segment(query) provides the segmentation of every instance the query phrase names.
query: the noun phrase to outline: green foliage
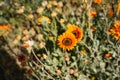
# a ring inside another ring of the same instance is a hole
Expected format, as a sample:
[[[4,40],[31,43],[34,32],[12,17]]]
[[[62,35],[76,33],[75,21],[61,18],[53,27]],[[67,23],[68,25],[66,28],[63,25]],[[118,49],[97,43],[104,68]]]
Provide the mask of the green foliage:
[[[62,1],[57,0],[53,1],[48,0],[2,0],[4,1],[0,1],[0,24],[8,24],[10,27],[9,35],[8,33],[7,36],[1,36],[0,45],[1,43],[1,48],[7,49],[11,49],[11,55],[14,55],[17,60],[19,54],[26,54],[27,59],[25,63],[20,62],[20,66],[23,68],[27,67],[26,66],[30,68],[30,70],[26,70],[27,77],[28,75],[30,80],[51,80],[49,79],[56,80],[104,80],[102,79],[109,80],[118,80],[120,77],[120,65],[119,67],[120,61],[120,40],[116,40],[109,34],[108,30],[112,27],[114,22],[118,20],[119,20],[120,13],[117,9],[118,2],[119,0],[117,2],[113,1],[108,1],[102,0],[102,4],[97,4],[92,1],[94,0],[86,0],[86,2],[85,2],[81,0],[60,0]],[[79,26],[83,31],[83,37],[81,41],[77,43],[73,50],[67,51],[62,50],[57,44],[57,42],[58,36],[65,32],[67,28],[67,24],[74,24]],[[51,22],[46,25],[38,24],[37,19],[41,17],[41,16],[45,16],[49,18]],[[92,11],[96,11],[97,13],[93,18],[88,14]],[[109,9],[110,10],[113,9],[114,13],[113,15],[108,14]],[[2,39],[4,38],[7,43],[6,44],[6,45],[2,43]],[[109,53],[112,56],[108,57],[104,56]],[[30,46],[26,48],[23,44],[27,44]]]

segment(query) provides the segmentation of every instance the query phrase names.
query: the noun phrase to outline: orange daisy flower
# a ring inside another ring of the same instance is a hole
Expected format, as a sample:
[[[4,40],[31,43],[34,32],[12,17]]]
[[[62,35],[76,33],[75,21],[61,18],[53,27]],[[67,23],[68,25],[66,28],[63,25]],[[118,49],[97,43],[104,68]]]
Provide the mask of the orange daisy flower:
[[[105,54],[106,59],[107,58],[110,58],[112,55],[109,53]]]
[[[108,11],[108,14],[111,16],[113,16],[114,12],[112,9]]]
[[[26,44],[22,44],[21,47],[25,49],[29,48],[31,46],[29,44],[25,43]]]
[[[116,21],[114,24],[114,28],[110,29],[109,28],[109,33],[113,35],[116,40],[120,39],[120,21]]]
[[[96,27],[92,27],[91,30],[92,32],[96,31]]]
[[[73,33],[77,40],[77,43],[79,40],[80,42],[83,36],[83,32],[78,26],[74,25],[68,25],[68,30],[65,32],[72,33]]]
[[[58,37],[58,43],[59,47],[63,49],[64,50],[72,50],[76,44],[77,41],[75,37],[72,33],[68,33],[66,32],[64,33]]]
[[[96,15],[97,14],[96,11],[91,11],[90,13],[89,11],[89,16],[92,18],[94,18]]]
[[[103,0],[94,0],[94,3],[100,4],[102,1]]]
[[[2,36],[6,34],[9,30],[9,26],[7,25],[0,25],[0,36]]]

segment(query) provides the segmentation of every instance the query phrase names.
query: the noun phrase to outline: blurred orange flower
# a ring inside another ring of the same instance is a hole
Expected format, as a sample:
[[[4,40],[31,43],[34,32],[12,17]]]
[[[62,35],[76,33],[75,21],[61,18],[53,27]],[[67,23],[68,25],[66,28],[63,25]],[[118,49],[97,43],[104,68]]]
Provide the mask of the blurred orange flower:
[[[34,41],[31,41],[29,40],[27,41],[23,44],[21,46],[22,48],[29,49],[34,45]]]
[[[83,33],[82,29],[75,25],[68,25],[68,30],[66,32],[74,34],[74,35],[77,40],[77,42],[81,41],[82,37],[83,37]]]
[[[103,0],[94,0],[94,3],[100,4],[102,1]]]
[[[26,43],[25,43],[20,46],[25,49],[26,49],[30,47],[30,45]]]
[[[0,36],[2,36],[6,34],[7,34],[7,33],[10,29],[8,25],[0,25]]]
[[[110,58],[112,55],[109,53],[105,54],[106,59],[107,58]]]
[[[120,21],[117,21],[114,23],[114,27],[111,29],[109,29],[109,33],[113,35],[116,40],[120,39]]]
[[[96,31],[96,27],[92,27],[91,30],[92,32]]]
[[[91,11],[90,13],[89,11],[89,16],[92,18],[94,18],[96,15],[97,14],[96,11]]]
[[[108,14],[111,16],[113,16],[114,12],[112,9],[108,11]]]

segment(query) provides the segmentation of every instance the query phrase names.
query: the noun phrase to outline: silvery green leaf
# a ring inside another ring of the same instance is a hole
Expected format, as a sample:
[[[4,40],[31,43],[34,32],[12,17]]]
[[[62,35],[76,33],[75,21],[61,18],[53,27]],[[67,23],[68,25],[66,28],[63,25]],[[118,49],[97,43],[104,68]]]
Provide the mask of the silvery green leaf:
[[[103,62],[100,62],[100,66],[103,71],[105,70],[105,65],[107,65]]]
[[[58,65],[59,61],[58,62],[57,58],[53,58],[53,61],[54,65]]]

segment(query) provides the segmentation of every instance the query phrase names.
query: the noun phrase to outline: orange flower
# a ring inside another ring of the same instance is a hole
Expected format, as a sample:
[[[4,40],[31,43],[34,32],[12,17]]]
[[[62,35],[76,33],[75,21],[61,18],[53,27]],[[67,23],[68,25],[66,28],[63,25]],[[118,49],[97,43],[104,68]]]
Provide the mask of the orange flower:
[[[25,43],[24,45],[23,43],[21,47],[25,49],[29,48],[31,46],[29,44]]]
[[[94,0],[94,3],[100,4],[102,1],[103,0]]]
[[[71,25],[71,24],[67,26],[68,28],[68,30],[66,32],[74,34],[75,38],[76,36],[77,42],[81,41],[82,37],[83,37],[83,33],[82,29],[75,25]]]
[[[7,33],[10,29],[8,25],[0,25],[0,36],[2,36],[6,34],[7,34]]]
[[[111,16],[113,16],[114,12],[112,9],[108,11],[108,14]]]
[[[89,11],[89,16],[92,18],[94,18],[96,15],[97,14],[96,11],[91,11],[90,13]]]
[[[106,59],[107,58],[110,58],[112,55],[109,53],[105,54]]]
[[[120,21],[116,21],[114,24],[114,28],[110,29],[109,30],[108,32],[113,35],[116,40],[120,39]]]
[[[43,59],[47,59],[48,57],[48,55],[44,54],[42,55]]]
[[[76,44],[77,41],[75,37],[72,33],[64,32],[66,33],[64,33],[58,37],[58,43],[59,47],[63,49],[64,50],[72,50]]]
[[[92,32],[96,31],[96,27],[92,27],[91,30]]]
[[[120,2],[118,2],[118,11],[120,11]]]

